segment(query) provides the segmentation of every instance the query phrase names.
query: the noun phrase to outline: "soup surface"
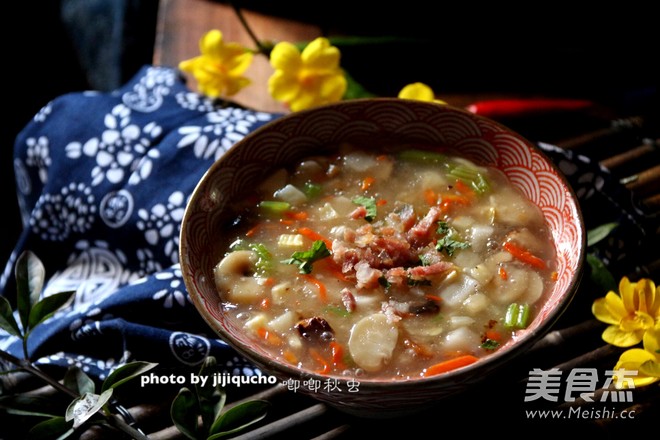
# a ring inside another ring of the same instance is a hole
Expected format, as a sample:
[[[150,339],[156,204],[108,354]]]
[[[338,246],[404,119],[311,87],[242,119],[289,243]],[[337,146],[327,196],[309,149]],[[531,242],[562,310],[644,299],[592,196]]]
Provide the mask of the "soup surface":
[[[555,247],[543,215],[498,169],[478,165],[449,150],[427,149],[414,144],[380,153],[342,144],[334,155],[309,157],[299,162],[294,169],[281,169],[272,174],[255,191],[254,197],[242,200],[230,232],[234,242],[215,268],[215,282],[225,310],[270,353],[295,367],[325,375],[406,379],[439,374],[471,363],[498,350],[532,321],[555,277]]]

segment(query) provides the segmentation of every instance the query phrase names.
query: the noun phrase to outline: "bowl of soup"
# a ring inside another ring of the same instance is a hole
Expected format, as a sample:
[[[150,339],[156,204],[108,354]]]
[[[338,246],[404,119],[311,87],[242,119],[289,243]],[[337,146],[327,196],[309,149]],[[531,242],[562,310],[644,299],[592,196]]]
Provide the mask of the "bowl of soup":
[[[345,101],[283,116],[241,139],[204,174],[188,203],[180,232],[180,266],[191,299],[209,326],[226,342],[265,373],[286,384],[296,382],[296,389],[347,413],[370,417],[386,417],[416,412],[477,384],[516,359],[548,331],[568,306],[579,284],[585,249],[585,227],[575,195],[557,167],[534,144],[499,123],[452,106],[393,98],[376,98]]]

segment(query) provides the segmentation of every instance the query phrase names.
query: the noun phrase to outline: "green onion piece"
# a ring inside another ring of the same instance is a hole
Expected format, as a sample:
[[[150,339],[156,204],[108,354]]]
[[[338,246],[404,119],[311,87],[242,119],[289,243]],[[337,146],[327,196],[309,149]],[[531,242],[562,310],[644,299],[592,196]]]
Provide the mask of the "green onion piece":
[[[338,306],[332,305],[325,307],[325,311],[336,315],[342,317],[346,317],[350,316],[350,312],[344,308]]]
[[[529,322],[529,318],[530,312],[528,304],[521,304],[518,309],[518,314],[516,322],[516,327],[520,329],[526,328]]]
[[[490,189],[490,185],[481,172],[477,169],[464,164],[459,164],[457,165],[451,165],[449,168],[448,176],[461,180],[473,189],[478,194],[482,194]]]
[[[490,185],[483,175],[479,173],[476,179],[477,180],[471,181],[471,185],[474,190],[479,194],[483,194],[488,191],[490,190]]]
[[[513,303],[508,306],[505,316],[504,326],[510,329],[522,329],[527,327],[529,319],[530,312],[528,304],[521,304]]]
[[[258,256],[257,261],[255,265],[257,273],[263,275],[269,272],[272,268],[272,254],[268,250],[264,244],[260,243],[250,244],[249,248]]]
[[[310,199],[317,197],[321,192],[322,187],[320,185],[309,182],[308,182],[303,185],[303,189],[302,189],[306,196]]]
[[[264,200],[259,203],[259,207],[266,212],[272,214],[281,214],[286,211],[290,209],[291,205],[287,202],[281,201]]]
[[[399,152],[399,158],[403,160],[411,161],[415,162],[432,163],[446,163],[447,158],[444,154],[428,150],[411,149]]]
[[[518,305],[515,303],[513,303],[508,306],[505,316],[504,325],[507,328],[514,328],[517,320],[518,310]]]

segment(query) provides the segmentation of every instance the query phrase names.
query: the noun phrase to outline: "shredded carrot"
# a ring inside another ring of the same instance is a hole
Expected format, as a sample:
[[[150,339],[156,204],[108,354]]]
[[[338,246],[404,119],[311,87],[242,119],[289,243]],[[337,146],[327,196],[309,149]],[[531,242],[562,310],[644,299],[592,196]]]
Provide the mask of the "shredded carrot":
[[[492,329],[488,329],[487,331],[486,329],[485,335],[486,339],[488,339],[496,341],[501,341],[502,339],[502,335],[497,331]]]
[[[300,276],[302,276],[309,282],[317,286],[317,287],[319,291],[319,297],[323,302],[327,302],[327,289],[324,283],[323,283],[319,280],[313,276],[308,274],[304,274]]]
[[[498,270],[498,274],[502,280],[507,280],[508,278],[508,274],[505,268],[501,266],[499,266]]]
[[[406,338],[404,341],[404,346],[413,350],[416,355],[426,359],[430,359],[433,355],[432,351],[426,346],[418,343]]]
[[[247,231],[245,235],[248,237],[251,237],[263,230],[265,230],[274,229],[278,227],[278,225],[274,223],[266,222],[262,222],[257,224],[253,227]]]
[[[276,346],[282,345],[282,339],[274,333],[263,327],[259,327],[257,330],[257,334],[263,339],[269,343]]]
[[[512,255],[517,259],[539,269],[545,269],[546,265],[544,261],[527,250],[510,241],[503,244],[504,249]]]
[[[439,196],[438,203],[442,209],[443,213],[449,212],[451,208],[458,205],[467,206],[471,205],[471,200],[467,196],[458,194],[443,194]]]
[[[458,194],[441,194],[440,199],[441,203],[457,204],[464,205],[468,205],[472,202],[467,196]]]
[[[433,301],[440,302],[442,301],[442,298],[439,296],[431,294],[425,294],[424,297]]]
[[[282,354],[285,360],[289,363],[294,365],[298,363],[298,359],[296,355],[290,350],[284,350]]]
[[[255,235],[261,225],[257,224],[246,232],[246,237],[251,237]]]
[[[332,355],[333,363],[336,367],[340,369],[344,369],[345,365],[343,359],[344,354],[343,347],[339,343],[335,341],[331,341],[330,346],[332,351]]]
[[[290,220],[303,221],[308,219],[309,215],[307,212],[303,211],[286,211],[284,215]]]
[[[315,241],[317,240],[321,240],[325,242],[327,248],[331,250],[332,246],[332,241],[315,231],[310,228],[306,227],[301,227],[296,231],[300,234],[310,239]]]
[[[365,191],[371,187],[375,181],[375,178],[371,176],[366,176],[362,181],[361,186],[361,190]]]
[[[440,374],[460,368],[471,364],[477,361],[479,359],[472,355],[466,354],[432,365],[424,370],[424,375],[426,377]]]
[[[346,274],[342,272],[341,267],[330,258],[327,258],[315,263],[318,264],[324,265],[324,270],[332,274],[336,278],[343,281],[350,281]]]
[[[380,155],[379,154],[376,158],[377,161],[381,161],[388,160],[388,155],[384,154]]]
[[[383,206],[387,204],[387,200],[383,199],[379,199],[376,201],[376,205],[379,206]]]
[[[431,206],[433,206],[437,204],[438,198],[437,194],[431,189],[426,189],[424,192],[424,198],[427,204]]]
[[[331,369],[329,364],[315,348],[309,348],[309,351],[314,360],[320,364],[321,364],[322,368],[318,370],[315,371],[318,373],[323,374],[327,374],[329,373]]]
[[[557,271],[553,271],[551,275],[551,279],[556,282],[558,279],[559,275]]]
[[[475,192],[467,185],[461,180],[459,178],[454,185],[454,186],[458,192],[470,198],[472,198],[475,196]]]

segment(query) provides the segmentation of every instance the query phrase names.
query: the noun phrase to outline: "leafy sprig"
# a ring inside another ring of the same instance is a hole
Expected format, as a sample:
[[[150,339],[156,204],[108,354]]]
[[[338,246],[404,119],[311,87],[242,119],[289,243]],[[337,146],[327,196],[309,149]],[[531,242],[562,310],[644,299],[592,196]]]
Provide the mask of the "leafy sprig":
[[[28,344],[32,331],[51,317],[72,298],[73,290],[43,297],[42,291],[46,277],[46,270],[37,256],[29,251],[24,251],[17,260],[15,274],[17,284],[16,313],[7,298],[0,296],[0,328],[22,340],[23,359],[0,349],[0,359],[16,366],[15,370],[2,372],[6,374],[18,371],[24,371],[38,377],[57,391],[57,397],[45,397],[28,393],[0,395],[0,406],[8,416],[33,417],[38,421],[26,429],[29,440],[40,439],[67,439],[94,425],[120,431],[134,439],[145,440],[149,437],[138,429],[125,421],[121,414],[126,414],[117,399],[115,389],[157,367],[156,363],[137,361],[125,363],[112,371],[99,385],[78,367],[68,368],[61,382],[47,374],[31,361]],[[226,394],[219,386],[206,388],[198,386],[192,391],[183,387],[172,403],[171,415],[174,425],[187,437],[197,440],[212,440],[237,432],[265,417],[269,405],[267,401],[249,400],[230,409],[225,408]],[[208,356],[201,372],[205,373],[215,366],[215,358]],[[5,420],[3,425],[10,423]]]

